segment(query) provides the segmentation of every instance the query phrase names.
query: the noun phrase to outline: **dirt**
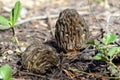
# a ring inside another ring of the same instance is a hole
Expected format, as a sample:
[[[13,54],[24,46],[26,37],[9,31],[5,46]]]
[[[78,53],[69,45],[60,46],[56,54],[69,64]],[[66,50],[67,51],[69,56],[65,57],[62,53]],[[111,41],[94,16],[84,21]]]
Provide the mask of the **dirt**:
[[[107,31],[117,34],[119,40],[120,36],[120,27],[119,29],[120,23],[120,1],[118,0],[109,0],[109,5],[107,5],[103,2],[104,3],[99,3],[94,0],[74,0],[76,1],[70,0],[25,0],[21,0],[22,6],[24,10],[23,10],[19,20],[18,19],[18,24],[20,24],[15,27],[16,36],[17,36],[20,43],[20,45],[19,46],[11,40],[12,36],[12,30],[10,29],[4,30],[0,30],[0,66],[7,63],[12,67],[13,73],[13,80],[108,80],[110,79],[103,77],[97,75],[107,76],[106,77],[110,76],[110,71],[108,70],[108,66],[105,62],[99,61],[95,61],[91,58],[96,54],[97,50],[96,49],[95,51],[93,46],[88,46],[80,55],[79,54],[75,60],[70,60],[65,57],[62,57],[62,60],[60,64],[63,67],[56,67],[52,69],[47,73],[43,75],[30,72],[22,68],[21,61],[21,56],[26,48],[31,44],[34,42],[45,43],[46,41],[46,43],[52,40],[54,41],[54,36],[55,24],[58,17],[58,14],[63,10],[67,8],[72,8],[76,9],[79,13],[81,15],[85,18],[87,24],[88,24],[91,35],[90,38],[92,38],[96,40],[101,38],[103,33]],[[9,13],[15,3],[15,0],[3,0],[5,1],[0,1],[0,5],[2,5],[0,8],[0,14],[6,17],[7,18],[9,18]],[[76,69],[80,71],[82,72],[72,72],[74,71],[68,69],[68,67],[71,67],[72,69]],[[23,23],[19,23],[29,18],[30,18],[30,21],[25,22]],[[31,17],[37,17],[42,17],[38,19],[31,19]],[[19,48],[21,48],[23,52],[19,52]],[[108,23],[109,25],[107,29],[107,27]],[[49,18],[51,19],[49,21],[48,17]],[[107,20],[109,21],[107,24]],[[91,52],[88,50],[92,50]],[[94,75],[96,74],[97,76]]]

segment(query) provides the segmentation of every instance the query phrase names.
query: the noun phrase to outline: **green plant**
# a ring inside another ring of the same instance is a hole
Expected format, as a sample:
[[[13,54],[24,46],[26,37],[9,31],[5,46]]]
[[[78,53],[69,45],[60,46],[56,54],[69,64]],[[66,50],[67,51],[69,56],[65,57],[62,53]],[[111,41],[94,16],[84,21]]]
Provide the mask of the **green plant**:
[[[106,1],[104,0],[94,0],[99,3],[104,3]]]
[[[117,70],[117,66],[113,63],[113,59],[118,55],[116,54],[120,54],[120,47],[111,45],[109,44],[112,43],[116,40],[116,35],[111,33],[107,33],[101,40],[102,44],[98,43],[94,41],[89,41],[88,44],[92,44],[93,45],[98,49],[98,53],[92,58],[95,60],[99,60],[104,61],[109,64],[110,71],[111,70],[117,71],[113,74],[119,76],[120,78],[120,75],[117,74],[120,74]]]
[[[21,4],[20,1],[17,1],[14,7],[11,11],[9,17],[10,19],[9,20],[2,16],[0,16],[0,20],[1,26],[0,24],[0,29],[4,30],[5,29],[10,29],[8,28],[12,29],[13,35],[13,40],[15,40],[18,45],[19,43],[19,42],[15,34],[15,30],[14,29],[16,21],[17,23],[18,18],[20,15],[21,8]]]
[[[6,64],[7,65],[5,65],[1,67],[0,68],[0,80],[12,80],[12,70],[10,66]]]

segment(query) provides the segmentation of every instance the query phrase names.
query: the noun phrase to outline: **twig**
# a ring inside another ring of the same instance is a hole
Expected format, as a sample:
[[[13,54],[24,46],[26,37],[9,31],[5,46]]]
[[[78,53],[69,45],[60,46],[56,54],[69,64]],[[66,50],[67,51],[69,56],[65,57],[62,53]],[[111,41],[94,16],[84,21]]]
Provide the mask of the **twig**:
[[[109,15],[108,16],[106,21],[107,21],[106,29],[106,33],[109,33],[109,29],[108,31],[109,27],[108,29],[109,25],[110,19],[111,18],[111,14]]]
[[[85,72],[83,71],[81,71],[77,69],[70,67],[67,69],[70,70],[74,72],[75,73],[83,74],[91,76],[89,75],[92,75],[98,78],[113,79],[120,79],[120,77],[110,77],[98,74]]]
[[[110,6],[108,2],[108,0],[105,0],[105,6],[106,10],[108,8],[110,8]]]
[[[40,16],[32,17],[27,19],[21,20],[21,21],[16,23],[15,25],[19,25],[30,21],[40,19],[38,20],[43,20],[48,18],[48,15],[42,15],[44,16]],[[90,13],[85,12],[81,12],[79,11],[77,12],[81,15],[88,15]],[[59,17],[58,16],[58,14],[54,14],[56,15],[51,15],[49,16],[51,19]]]
[[[53,33],[54,34],[53,28],[52,30],[51,20],[52,22],[50,15],[49,11],[48,13],[47,11],[48,19],[47,17],[47,22],[50,34],[51,34],[53,38],[54,37]]]
[[[120,46],[120,43],[115,41],[115,44],[118,46]]]
[[[21,21],[15,24],[15,25],[19,25],[24,23],[27,22],[34,20],[41,19],[39,20],[46,19],[49,17],[47,15],[43,15],[45,16],[38,16],[29,18]],[[57,18],[59,16],[57,15],[51,15],[50,17],[53,18]]]
[[[87,49],[89,48],[89,45],[86,49],[78,53],[74,54],[70,55],[72,54],[65,54],[62,56],[67,57],[71,59],[75,59],[77,56],[87,53],[94,51],[96,51],[96,49],[90,49],[92,50]]]
[[[99,27],[103,26],[99,23],[99,21],[95,16],[95,15],[92,11],[92,7],[90,1],[91,0],[88,0],[88,4],[90,5],[90,9],[89,9],[92,14],[92,16],[96,19],[94,20],[98,23]]]
[[[24,75],[29,75],[39,77],[45,78],[46,77],[39,74],[36,74],[29,72],[20,71],[20,72],[22,75],[26,74]]]

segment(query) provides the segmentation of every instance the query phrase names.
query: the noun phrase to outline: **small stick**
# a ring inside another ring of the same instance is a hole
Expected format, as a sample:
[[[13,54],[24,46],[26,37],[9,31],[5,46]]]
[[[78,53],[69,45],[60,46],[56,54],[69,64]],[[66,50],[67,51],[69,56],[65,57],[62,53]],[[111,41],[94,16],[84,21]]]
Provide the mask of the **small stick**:
[[[38,16],[29,18],[21,21],[15,24],[15,25],[19,25],[24,23],[27,22],[34,20],[41,19],[47,19],[48,17],[49,16],[46,15],[42,16]],[[57,15],[52,15],[49,17],[54,18],[57,18],[59,16]]]
[[[47,17],[47,22],[50,34],[51,34],[53,38],[55,36],[52,34],[54,34],[51,23],[52,21],[50,15],[49,11],[48,13],[47,11],[48,19]]]
[[[40,20],[44,20],[48,18],[48,15],[42,15],[44,16],[40,16],[32,17],[27,19],[21,20],[21,21],[16,23],[15,25],[19,25],[30,21],[39,19]],[[54,14],[56,15],[51,15],[49,16],[52,20],[53,19],[58,17],[58,14]],[[79,11],[77,12],[81,15],[88,15],[90,13],[84,12],[79,12]]]

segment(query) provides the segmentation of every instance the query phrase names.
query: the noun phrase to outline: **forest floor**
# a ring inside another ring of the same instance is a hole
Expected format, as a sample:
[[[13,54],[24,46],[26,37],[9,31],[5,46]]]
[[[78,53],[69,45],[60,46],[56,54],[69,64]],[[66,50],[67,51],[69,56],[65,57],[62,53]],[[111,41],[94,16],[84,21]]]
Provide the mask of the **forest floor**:
[[[31,44],[36,41],[42,43],[44,43],[53,39],[54,39],[54,33],[56,21],[58,18],[59,13],[63,10],[67,8],[71,8],[76,9],[79,13],[81,15],[85,18],[87,25],[88,23],[90,33],[90,37],[95,39],[95,40],[99,39],[102,34],[108,31],[116,34],[118,39],[120,38],[120,1],[118,0],[108,0],[108,5],[103,2],[100,3],[96,2],[98,0],[21,0],[22,6],[21,16],[20,17],[15,28],[16,36],[17,36],[20,43],[20,47],[22,51],[22,52]],[[71,67],[80,71],[82,71],[81,73],[73,72],[65,70],[61,71],[61,72],[53,70],[53,72],[42,75],[42,77],[38,74],[24,71],[26,70],[21,70],[21,64],[20,62],[22,53],[19,53],[19,49],[17,45],[13,42],[11,40],[12,36],[12,32],[11,28],[6,30],[0,30],[0,66],[7,63],[12,67],[13,73],[13,80],[109,80],[109,79],[97,76],[93,74],[105,76],[110,76],[108,68],[107,69],[108,65],[105,62],[92,60],[91,58],[93,55],[91,57],[91,54],[87,54],[85,55],[90,56],[90,59],[86,60],[84,59],[84,55],[79,55],[79,60],[75,61],[71,61],[71,62],[66,60],[62,63],[65,64],[69,63],[68,67]],[[12,9],[14,5],[16,0],[0,0],[0,15],[5,16],[3,17],[9,18],[9,13],[11,9]],[[88,74],[84,74],[84,72],[90,73]],[[108,28],[107,29],[107,24],[109,24]],[[92,53],[97,53],[93,51]],[[109,20],[109,23],[106,21]]]

